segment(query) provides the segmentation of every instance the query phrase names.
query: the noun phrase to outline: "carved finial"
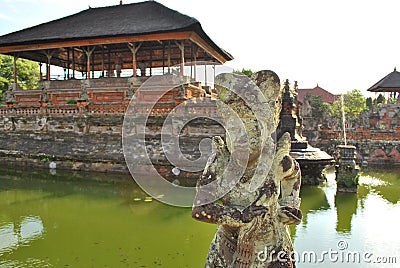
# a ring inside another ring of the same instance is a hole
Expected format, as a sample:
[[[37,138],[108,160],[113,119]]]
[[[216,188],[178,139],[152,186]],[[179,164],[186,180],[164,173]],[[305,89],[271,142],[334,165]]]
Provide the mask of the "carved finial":
[[[298,81],[294,81],[294,87],[293,92],[294,90],[293,95],[293,96],[296,102],[298,101]]]
[[[288,79],[286,79],[284,85],[285,92],[289,92],[290,90],[290,84]]]
[[[124,4],[123,3],[123,2],[124,1],[120,0],[120,5]]]
[[[396,67],[394,67],[394,72],[396,72]]]

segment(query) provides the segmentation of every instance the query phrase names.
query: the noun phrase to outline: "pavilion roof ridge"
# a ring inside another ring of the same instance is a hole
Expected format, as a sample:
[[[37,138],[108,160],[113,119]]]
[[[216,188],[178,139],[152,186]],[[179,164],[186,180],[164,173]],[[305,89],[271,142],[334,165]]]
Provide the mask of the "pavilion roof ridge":
[[[397,68],[394,68],[394,70],[381,79],[368,89],[367,90],[367,91],[374,92],[379,92],[396,91],[400,91],[400,72],[395,69]]]
[[[19,30],[0,36],[0,47],[4,46],[44,41],[65,40],[80,38],[91,38],[121,35],[132,35],[165,32],[177,30],[183,30],[200,24],[198,20],[194,18],[167,7],[160,3],[155,1],[145,1],[136,3],[88,8],[73,14]],[[113,17],[118,15],[118,18]]]
[[[150,68],[164,67],[173,64],[183,64],[189,61],[205,61],[223,63],[233,59],[232,55],[220,47],[206,34],[198,20],[155,1],[144,1],[135,3],[89,8],[67,16],[1,36],[0,37],[0,53],[14,56],[14,58],[22,58],[70,69],[88,72],[88,70],[105,72],[105,61],[109,72],[118,65],[132,69],[136,74],[137,61],[146,61]]]

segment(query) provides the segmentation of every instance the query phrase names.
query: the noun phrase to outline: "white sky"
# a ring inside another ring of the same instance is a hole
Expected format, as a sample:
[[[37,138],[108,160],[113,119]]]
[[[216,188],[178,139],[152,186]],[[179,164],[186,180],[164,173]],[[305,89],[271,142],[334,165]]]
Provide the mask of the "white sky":
[[[220,46],[232,54],[236,58],[226,64],[233,68],[250,68],[254,71],[268,69],[275,71],[281,79],[298,80],[300,88],[312,88],[318,84],[335,95],[354,89],[359,89],[367,96],[366,90],[398,65],[400,38],[398,31],[400,0],[337,0],[333,1],[323,0],[249,0],[245,1],[221,0],[159,0],[162,4],[199,20],[206,33]],[[62,0],[0,0],[0,35],[69,15],[87,8],[119,4],[119,0]],[[124,3],[139,2],[124,0]]]

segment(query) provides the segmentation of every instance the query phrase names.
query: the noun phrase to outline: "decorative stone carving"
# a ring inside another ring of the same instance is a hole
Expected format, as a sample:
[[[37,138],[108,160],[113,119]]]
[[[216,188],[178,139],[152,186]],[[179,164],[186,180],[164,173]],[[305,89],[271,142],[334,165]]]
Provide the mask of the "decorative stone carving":
[[[16,100],[14,92],[14,83],[11,83],[9,86],[7,92],[6,90],[6,95],[5,99],[7,104],[15,104],[16,102]]]
[[[89,84],[88,80],[81,80],[80,89],[81,89],[81,93],[79,98],[78,101],[83,102],[84,102],[88,103],[89,101],[88,90]]]
[[[48,127],[48,118],[45,116],[41,117],[38,117],[37,120],[37,130],[40,131],[47,131]]]
[[[135,88],[136,88],[135,85],[137,85],[137,81],[136,77],[133,77],[128,79],[129,85],[126,97],[126,100],[131,100],[132,98],[135,94],[136,93]]]
[[[297,119],[295,111],[296,111],[294,100],[292,93],[290,90],[290,85],[288,80],[286,79],[284,86],[284,91],[282,95],[282,108],[280,116],[280,123],[277,130],[277,137],[281,137],[283,133],[288,132],[290,135],[292,140],[296,140],[296,136],[295,131],[296,129]]]
[[[176,97],[180,98],[184,98],[185,96],[185,89],[183,85],[180,85],[178,88],[178,96]]]
[[[219,225],[210,247],[205,267],[239,267],[243,268],[266,267],[294,267],[294,262],[289,257],[293,247],[288,228],[289,224],[297,224],[301,221],[302,215],[299,209],[300,201],[299,195],[301,180],[301,173],[298,163],[289,155],[291,143],[291,139],[288,133],[283,134],[279,141],[275,142],[272,136],[277,127],[281,108],[281,94],[279,78],[273,71],[261,71],[252,75],[252,82],[248,77],[235,74],[223,74],[216,77],[216,81],[218,96],[221,103],[217,105],[226,127],[226,143],[218,136],[213,138],[214,152],[210,157],[203,173],[198,181],[196,197],[192,212],[193,218],[202,221]],[[247,133],[241,132],[237,121],[233,120],[234,114],[239,117]],[[239,176],[236,184],[230,185],[232,178],[226,176],[225,172]],[[216,182],[217,186],[212,191],[205,186]],[[261,90],[262,96],[254,92],[255,84]],[[219,196],[223,196],[215,201],[205,202]],[[230,189],[225,195],[221,195],[221,191]],[[242,159],[247,151],[249,159]],[[230,92],[232,88],[236,89],[237,94]],[[246,96],[247,102],[238,96]],[[239,145],[248,143],[248,148]],[[246,133],[248,134],[247,143],[245,139]],[[238,171],[244,170],[242,174]]]
[[[336,171],[337,191],[342,192],[357,192],[358,179],[359,175],[359,170],[356,166],[355,160],[356,158],[355,153],[356,147],[349,145],[338,145],[339,154],[338,165],[336,165]]]
[[[5,117],[4,120],[3,125],[4,123],[4,130],[9,131],[14,131],[16,129],[15,122],[13,117]]]
[[[43,86],[42,89],[42,91],[39,102],[40,102],[41,106],[45,107],[49,101],[47,93],[47,88]]]

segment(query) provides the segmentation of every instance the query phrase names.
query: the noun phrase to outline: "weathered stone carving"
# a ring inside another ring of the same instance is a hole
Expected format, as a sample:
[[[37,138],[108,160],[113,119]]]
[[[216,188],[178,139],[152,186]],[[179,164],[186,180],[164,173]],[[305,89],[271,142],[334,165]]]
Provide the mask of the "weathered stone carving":
[[[16,102],[16,100],[14,90],[14,83],[11,83],[9,86],[8,90],[6,92],[5,96],[5,100],[7,104],[12,104]]]
[[[337,163],[336,167],[336,171],[337,191],[340,192],[357,192],[358,179],[359,175],[359,169],[356,165],[355,161],[356,157],[356,147],[351,145],[340,145],[336,147],[339,151],[338,165]]]
[[[131,100],[135,95],[136,91],[136,83],[137,85],[136,77],[132,77],[128,79],[129,85],[127,92],[127,96],[126,97],[127,100]]]
[[[44,130],[46,131],[48,127],[48,120],[47,116],[42,116],[44,117],[38,117],[37,120],[37,129],[38,131],[42,131]]]
[[[226,143],[218,136],[213,138],[214,152],[210,157],[203,173],[198,182],[196,197],[192,212],[193,218],[205,222],[219,224],[218,228],[210,247],[205,267],[239,267],[243,268],[264,267],[294,267],[294,263],[289,256],[293,251],[293,247],[288,229],[288,224],[297,224],[301,221],[302,215],[299,209],[300,201],[299,195],[301,180],[301,173],[298,163],[289,156],[291,140],[289,133],[285,133],[276,144],[272,136],[276,130],[278,124],[281,107],[281,94],[279,78],[273,71],[260,71],[252,76],[252,81],[245,76],[233,74],[224,74],[217,76],[216,81],[218,95],[223,105],[219,105],[219,110],[226,126]],[[220,191],[224,191],[232,180],[224,175],[224,171],[229,164],[231,174],[235,174],[241,167],[245,170],[231,190],[226,194],[214,202],[203,202],[213,196],[220,197]],[[230,108],[241,120],[247,133],[237,130],[241,127],[234,124],[233,113],[227,112]],[[217,181],[219,185],[211,192],[204,186]],[[262,96],[253,93],[252,89],[256,84],[261,90]],[[239,145],[247,142],[248,146],[247,151]],[[236,89],[237,95],[231,92],[232,87]],[[247,102],[238,96],[246,96]],[[243,164],[243,158],[249,160]],[[244,157],[246,151],[249,158]]]
[[[47,88],[44,86],[42,86],[41,91],[42,89],[42,94],[41,92],[39,103],[40,101],[41,105],[47,104],[49,101],[47,92]]]
[[[81,91],[80,96],[78,100],[79,101],[88,103],[89,101],[88,89],[89,85],[89,81],[87,80],[82,80],[80,86]]]
[[[15,131],[16,128],[15,123],[14,117],[5,117],[3,123],[4,124],[3,127],[5,131]]]

